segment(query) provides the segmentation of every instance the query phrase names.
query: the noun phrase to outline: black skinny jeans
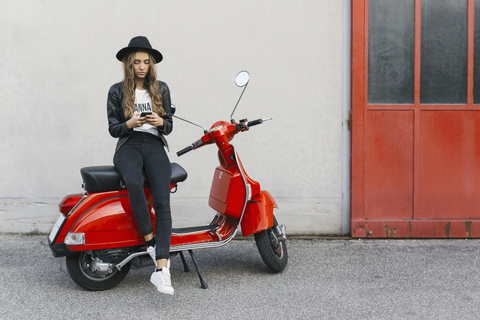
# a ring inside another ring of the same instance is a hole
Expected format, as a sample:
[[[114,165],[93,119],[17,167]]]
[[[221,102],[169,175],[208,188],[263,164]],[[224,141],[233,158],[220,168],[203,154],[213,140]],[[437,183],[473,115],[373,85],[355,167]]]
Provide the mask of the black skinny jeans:
[[[169,259],[169,253],[172,229],[172,223],[170,205],[170,190],[171,168],[170,162],[160,139],[149,133],[137,132],[133,132],[131,135],[114,155],[114,164],[125,180],[129,195],[129,199],[132,210],[141,232],[144,236],[153,232],[150,216],[144,192],[142,169],[146,170],[152,192],[153,203],[156,215],[155,225],[156,235],[156,259]]]

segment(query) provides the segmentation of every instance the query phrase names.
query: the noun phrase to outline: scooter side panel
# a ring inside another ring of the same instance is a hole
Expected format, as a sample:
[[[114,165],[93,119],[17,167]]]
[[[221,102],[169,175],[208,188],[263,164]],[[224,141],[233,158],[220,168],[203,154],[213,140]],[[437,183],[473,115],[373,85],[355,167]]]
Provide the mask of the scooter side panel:
[[[85,244],[76,246],[67,246],[67,248],[73,251],[80,251],[123,247],[140,245],[144,244],[144,238],[141,234],[130,206],[127,191],[121,191],[119,192],[110,192],[107,196],[104,194],[101,200],[92,193],[92,201],[87,201],[72,214],[68,219],[71,223],[64,225],[65,231],[62,240],[62,242],[67,232],[80,233],[85,233]],[[152,226],[155,226],[154,219],[154,211],[151,200],[147,202],[151,216]],[[146,190],[147,199],[150,199],[150,193]]]
[[[271,195],[268,191],[263,190],[248,203],[244,214],[242,218],[241,224],[242,234],[245,236],[251,235],[267,229],[274,225],[273,209],[278,207],[275,201]]]

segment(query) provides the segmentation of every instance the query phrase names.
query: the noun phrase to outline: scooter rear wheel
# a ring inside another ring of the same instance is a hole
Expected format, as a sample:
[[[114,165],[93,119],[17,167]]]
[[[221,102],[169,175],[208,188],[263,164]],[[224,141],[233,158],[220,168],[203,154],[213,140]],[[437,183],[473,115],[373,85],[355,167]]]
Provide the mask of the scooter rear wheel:
[[[121,270],[115,268],[108,270],[104,267],[108,264],[96,258],[89,252],[81,252],[75,255],[66,257],[66,265],[68,273],[74,282],[81,287],[88,290],[95,291],[110,289],[115,286],[125,278],[129,271],[131,264],[129,263],[123,266]]]
[[[272,271],[276,272],[280,272],[284,270],[288,262],[288,256],[286,244],[286,241],[279,241],[279,240],[275,231],[275,228],[278,224],[275,218],[274,226],[273,227],[255,234],[255,238],[256,244],[263,261]]]

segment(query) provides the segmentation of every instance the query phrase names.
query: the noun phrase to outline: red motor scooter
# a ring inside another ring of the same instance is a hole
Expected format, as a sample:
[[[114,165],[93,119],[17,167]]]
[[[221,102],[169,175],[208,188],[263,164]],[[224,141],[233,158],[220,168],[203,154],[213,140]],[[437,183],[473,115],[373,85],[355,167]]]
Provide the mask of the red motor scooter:
[[[105,290],[117,285],[127,274],[132,264],[138,268],[154,264],[146,250],[144,238],[141,234],[130,207],[126,186],[120,175],[114,166],[95,166],[81,169],[85,192],[66,196],[59,205],[60,214],[47,240],[55,258],[65,256],[68,273],[75,283],[88,290]],[[243,71],[236,76],[236,85],[244,88],[232,113],[230,122],[218,121],[208,130],[204,129],[204,134],[200,139],[177,153],[178,157],[202,146],[215,143],[218,149],[219,166],[215,168],[209,199],[209,206],[217,212],[209,225],[184,228],[174,228],[172,232],[170,252],[172,257],[179,253],[182,259],[185,271],[189,271],[183,252],[189,252],[200,279],[202,288],[207,288],[193,253],[195,249],[218,247],[229,243],[235,236],[240,224],[243,236],[254,235],[257,247],[264,262],[272,271],[279,272],[286,267],[288,259],[286,243],[285,226],[277,223],[272,210],[278,206],[268,191],[260,190],[260,184],[247,175],[233,146],[229,143],[237,133],[244,132],[268,119],[235,122],[232,117],[249,81],[249,72]],[[187,179],[187,172],[178,164],[172,162],[171,192],[175,192],[179,183]],[[155,213],[147,177],[144,175],[144,190],[150,210],[152,225],[155,226]],[[176,116],[175,117],[198,126],[197,124]]]

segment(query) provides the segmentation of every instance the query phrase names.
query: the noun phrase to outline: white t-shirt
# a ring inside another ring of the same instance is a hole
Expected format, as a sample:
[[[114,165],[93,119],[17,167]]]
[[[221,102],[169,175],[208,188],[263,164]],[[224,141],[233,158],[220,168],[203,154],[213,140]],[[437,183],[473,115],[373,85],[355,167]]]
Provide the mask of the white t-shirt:
[[[134,112],[152,112],[152,105],[151,98],[147,90],[141,90],[135,89],[135,97]],[[145,132],[158,136],[159,135],[158,131],[155,126],[145,123],[141,127],[137,127],[132,130],[136,131]]]

